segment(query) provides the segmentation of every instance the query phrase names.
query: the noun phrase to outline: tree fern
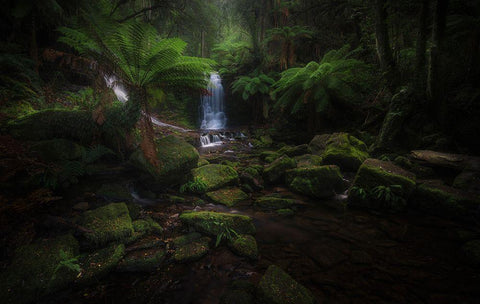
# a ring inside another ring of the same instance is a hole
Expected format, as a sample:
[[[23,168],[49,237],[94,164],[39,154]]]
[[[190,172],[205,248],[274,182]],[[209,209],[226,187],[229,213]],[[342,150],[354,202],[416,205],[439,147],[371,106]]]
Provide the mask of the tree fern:
[[[274,108],[281,109],[287,109],[292,113],[296,113],[302,109],[307,104],[313,103],[316,112],[323,112],[335,102],[340,102],[355,101],[355,94],[367,86],[369,77],[368,70],[368,65],[361,61],[347,58],[353,54],[348,51],[349,47],[348,45],[338,50],[333,50],[327,53],[319,63],[313,61],[301,68],[292,68],[285,71],[281,74],[281,78],[275,83],[274,88],[273,95],[276,100]]]

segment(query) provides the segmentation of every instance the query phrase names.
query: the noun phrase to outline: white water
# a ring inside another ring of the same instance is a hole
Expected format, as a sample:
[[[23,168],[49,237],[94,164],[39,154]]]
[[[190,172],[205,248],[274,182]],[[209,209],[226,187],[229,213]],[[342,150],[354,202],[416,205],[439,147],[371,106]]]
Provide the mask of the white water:
[[[210,93],[211,91],[211,96],[202,96],[201,100],[200,113],[201,129],[206,130],[213,130],[224,129],[226,126],[227,118],[224,112],[224,90],[222,85],[220,76],[216,73],[212,73],[210,77],[210,81],[207,88]]]

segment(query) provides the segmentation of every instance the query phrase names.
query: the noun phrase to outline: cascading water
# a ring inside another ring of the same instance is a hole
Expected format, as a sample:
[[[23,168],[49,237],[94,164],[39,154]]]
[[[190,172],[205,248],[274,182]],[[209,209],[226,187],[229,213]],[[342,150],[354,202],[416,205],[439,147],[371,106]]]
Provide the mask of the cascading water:
[[[216,73],[212,73],[210,76],[210,81],[207,88],[211,95],[203,96],[201,100],[200,113],[201,129],[206,130],[215,130],[224,129],[226,126],[227,118],[224,112],[224,92],[220,76]]]

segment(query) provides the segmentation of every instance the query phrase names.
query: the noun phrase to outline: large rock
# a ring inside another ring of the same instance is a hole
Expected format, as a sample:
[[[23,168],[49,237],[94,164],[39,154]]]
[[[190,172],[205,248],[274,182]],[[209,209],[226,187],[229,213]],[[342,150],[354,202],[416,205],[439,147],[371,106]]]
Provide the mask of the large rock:
[[[318,166],[322,165],[323,160],[321,156],[311,154],[307,154],[303,155],[294,157],[297,164],[297,168],[306,167]]]
[[[360,167],[355,177],[352,188],[349,192],[349,203],[354,206],[371,209],[394,211],[401,211],[406,207],[407,201],[415,189],[415,175],[397,166],[390,162],[383,161],[376,159],[368,159]],[[390,192],[388,199],[384,196],[378,198],[380,191],[384,193]],[[389,190],[386,190],[387,186]]]
[[[156,167],[149,162],[145,157],[143,151],[137,150],[130,156],[130,161],[134,166],[147,173],[154,178],[156,182],[167,185],[179,184],[183,182],[192,169],[197,167],[199,156],[198,152],[194,147],[183,140],[171,135],[156,141],[158,167]]]
[[[255,201],[255,205],[260,208],[262,209],[269,210],[275,210],[284,209],[292,207],[295,203],[295,200],[286,198],[283,198],[279,196],[273,194],[271,195],[267,195],[259,198]]]
[[[236,254],[240,256],[246,257],[252,260],[253,260],[257,259],[258,255],[258,247],[256,241],[254,237],[250,235],[239,235],[239,236],[230,242],[229,241],[229,246],[232,251]]]
[[[221,189],[214,191],[206,193],[206,196],[215,203],[220,204],[227,205],[225,206],[231,207],[238,203],[247,199],[248,199],[248,195],[244,192],[238,188],[234,187],[235,188],[229,188]]]
[[[313,154],[320,155],[323,159],[323,164],[328,165],[330,164],[337,165],[344,171],[356,171],[360,166],[369,156],[366,145],[358,139],[346,133],[336,133],[329,135],[327,134],[315,136],[309,144]]]
[[[288,170],[286,179],[289,186],[293,191],[316,198],[328,198],[333,196],[338,193],[341,193],[347,189],[341,173],[338,167],[333,165],[328,166],[321,166],[305,167]]]
[[[209,164],[196,169],[192,170],[192,174],[195,180],[203,182],[206,186],[205,192],[213,191],[226,186],[238,184],[238,173],[230,166],[214,164]]]
[[[160,266],[165,257],[166,252],[164,248],[155,247],[153,248],[137,250],[129,252],[119,264],[117,268],[118,271],[129,272],[149,272],[153,271]]]
[[[123,257],[125,253],[125,246],[122,244],[112,244],[112,245],[89,254],[84,255],[80,257],[79,262],[82,269],[81,273],[77,276],[76,281],[81,284],[95,284],[102,278],[115,269],[117,265]]]
[[[290,157],[293,157],[311,153],[311,149],[310,149],[309,145],[305,144],[301,145],[295,146],[285,146],[278,150],[276,153],[280,155],[286,155]]]
[[[101,246],[113,241],[124,243],[128,241],[129,237],[133,234],[133,230],[132,221],[129,214],[129,211],[125,203],[113,203],[90,211],[86,211],[83,215],[80,221],[80,225],[92,231],[84,234],[86,238],[92,245]]]
[[[53,239],[41,240],[31,244],[21,247],[16,250],[11,264],[6,271],[0,275],[0,298],[2,303],[29,303],[45,295],[59,290],[74,282],[78,272],[65,267],[60,266],[60,262],[72,259],[77,256],[79,247],[77,240],[71,235],[64,235]]]
[[[473,195],[466,194],[465,192],[445,185],[440,181],[422,181],[417,187],[410,202],[410,207],[421,210],[426,213],[436,215],[447,218],[468,219],[473,220],[477,215],[476,213],[480,204],[480,198]]]
[[[226,227],[233,230],[239,234],[254,234],[256,230],[252,220],[250,217],[243,215],[203,211],[198,212],[185,212],[180,215],[180,220],[185,224],[201,232],[216,236],[225,232]]]
[[[194,261],[200,259],[208,253],[209,248],[209,244],[212,240],[208,237],[202,237],[202,235],[198,233],[189,233],[191,234],[181,236],[174,239],[175,251],[173,257],[174,261],[180,263],[184,263]]]
[[[259,291],[261,296],[265,303],[270,304],[311,304],[315,303],[315,299],[311,292],[292,278],[284,271],[280,268],[271,264],[261,279],[259,285]]]
[[[285,172],[290,169],[296,168],[296,163],[294,159],[287,156],[282,156],[276,160],[264,169],[263,175],[266,182],[271,183],[276,183],[284,181]]]
[[[64,139],[52,139],[33,143],[30,147],[30,151],[36,154],[42,159],[47,161],[70,160],[80,159],[84,156],[86,152],[84,147],[72,141]]]

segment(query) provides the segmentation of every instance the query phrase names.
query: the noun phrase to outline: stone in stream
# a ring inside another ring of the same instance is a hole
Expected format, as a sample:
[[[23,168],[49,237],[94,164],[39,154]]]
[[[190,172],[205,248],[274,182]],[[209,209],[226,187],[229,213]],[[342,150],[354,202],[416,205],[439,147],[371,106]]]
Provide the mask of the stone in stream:
[[[256,230],[252,220],[250,217],[243,215],[225,213],[206,211],[201,211],[199,212],[185,212],[180,215],[180,220],[185,224],[195,229],[200,232],[215,236],[225,232],[226,227],[233,230],[239,234],[254,234]]]
[[[255,205],[260,208],[266,210],[275,210],[284,209],[292,207],[295,203],[295,200],[286,198],[283,198],[274,194],[270,194],[272,195],[267,195],[259,198],[255,201]]]
[[[148,217],[146,218],[133,221],[132,224],[134,231],[130,238],[127,241],[127,243],[131,243],[136,241],[144,236],[148,234],[162,235],[163,233],[163,228],[156,222],[152,219],[152,218]]]
[[[327,198],[332,197],[336,194],[344,192],[346,190],[346,186],[339,168],[334,165],[330,165],[326,166],[322,166],[304,167],[288,170],[286,174],[286,181],[289,186],[289,188],[296,192],[315,198]]]
[[[275,152],[280,155],[286,155],[290,157],[300,156],[302,155],[311,153],[311,150],[309,146],[310,145],[304,144],[296,146],[285,146]]]
[[[330,134],[318,135],[313,138],[309,145],[313,154],[322,156],[324,166],[325,165],[338,165],[342,171],[356,171],[360,166],[369,156],[366,145],[362,141],[347,133],[334,133]]]
[[[77,277],[75,281],[81,284],[94,284],[98,282],[98,280],[105,276],[113,270],[114,270],[117,265],[125,254],[125,246],[122,244],[112,244],[107,247],[94,252],[89,254],[83,255],[79,258],[79,263],[82,270],[80,274]]]
[[[261,279],[258,287],[260,295],[263,301],[262,303],[271,304],[312,304],[316,302],[314,297],[310,291],[296,281],[287,273],[277,266],[271,264]]]
[[[130,157],[130,161],[134,166],[153,177],[156,182],[165,185],[179,184],[185,181],[185,177],[189,174],[192,169],[197,167],[199,156],[198,152],[194,147],[183,140],[171,135],[160,139],[156,140],[156,154],[158,162],[158,167],[153,166],[145,157],[143,151],[140,149],[136,150]]]
[[[240,256],[246,257],[252,260],[257,259],[258,255],[258,249],[256,241],[254,237],[250,235],[240,235],[231,240],[228,244],[229,248],[236,254]]]
[[[322,164],[323,159],[320,156],[311,154],[307,154],[303,155],[294,157],[297,164],[297,168],[307,167],[316,166],[321,166]]]
[[[93,210],[85,211],[80,220],[80,225],[92,231],[85,234],[85,237],[90,244],[96,246],[102,246],[110,242],[115,241],[122,243],[127,242],[134,231],[128,209],[125,203],[113,203]]]
[[[238,188],[234,187],[235,188],[229,188],[221,189],[214,191],[206,193],[206,196],[215,203],[218,204],[222,204],[231,207],[238,203],[239,202],[246,200],[249,196],[244,192]]]
[[[206,185],[205,191],[207,192],[219,189],[226,186],[238,184],[238,174],[236,170],[229,166],[214,164],[209,164],[196,169],[192,170],[192,174],[194,178],[194,180],[198,180],[202,182]]]
[[[198,233],[191,233],[186,235],[180,236],[174,239],[175,251],[173,257],[174,261],[180,263],[184,263],[194,261],[200,259],[208,253],[209,248],[209,244],[212,240],[208,237],[204,237]]]
[[[444,185],[443,182],[436,180],[432,180],[428,181],[423,181],[417,186],[410,202],[410,207],[421,210],[428,214],[432,214],[447,218],[453,218],[469,220],[474,220],[477,215],[476,213],[480,205],[480,199],[479,197],[451,187]]]
[[[153,248],[137,250],[129,252],[117,266],[117,270],[123,272],[148,272],[153,271],[160,266],[164,259],[166,253],[164,248],[155,247]]]
[[[78,272],[66,267],[61,267],[60,262],[75,258],[78,255],[79,245],[76,239],[71,235],[63,235],[51,239],[39,240],[31,244],[19,247],[15,252],[12,262],[5,272],[0,273],[0,298],[3,303],[29,303],[41,297],[59,290],[68,286],[74,282]]]
[[[276,183],[282,183],[287,170],[292,169],[296,167],[296,163],[294,159],[287,156],[282,156],[266,167],[265,168],[263,174],[265,181],[271,184]]]
[[[360,167],[355,177],[352,187],[349,192],[349,205],[370,209],[394,211],[401,211],[405,209],[408,200],[415,188],[415,175],[397,166],[390,162],[383,161],[376,159],[368,159]],[[379,191],[390,191],[389,199],[381,198],[377,198]],[[388,186],[389,190],[385,190]]]

